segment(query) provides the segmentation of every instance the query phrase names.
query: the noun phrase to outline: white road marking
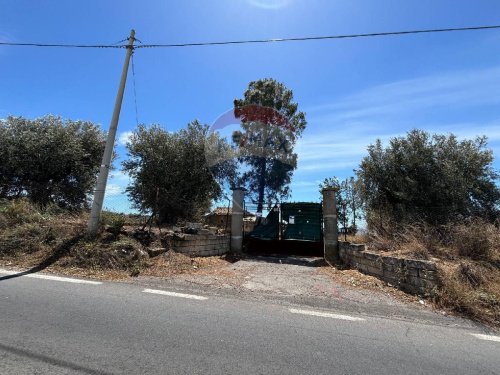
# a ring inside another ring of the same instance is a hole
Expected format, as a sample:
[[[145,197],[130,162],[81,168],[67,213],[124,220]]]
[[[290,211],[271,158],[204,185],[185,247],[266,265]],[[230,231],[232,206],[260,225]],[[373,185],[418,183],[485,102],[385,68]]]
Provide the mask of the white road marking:
[[[473,334],[471,335],[479,339],[484,340],[500,342],[500,336],[487,335],[481,334]]]
[[[25,277],[57,281],[73,283],[84,284],[99,285],[103,283],[101,282],[86,280],[76,279],[63,277],[40,274],[32,273],[34,274],[26,274],[19,276],[21,277]],[[0,274],[14,275],[17,274],[22,273],[22,271],[19,272],[11,271],[0,269]]]
[[[338,314],[330,313],[316,311],[304,310],[290,308],[289,310],[291,313],[298,314],[308,315],[322,317],[326,317],[336,319],[352,321],[365,321],[365,319],[346,315],[342,315]]]
[[[148,289],[144,289],[143,292],[146,293],[164,295],[183,298],[199,300],[206,300],[209,298],[207,297],[201,296],[188,294],[173,292],[161,290]]]

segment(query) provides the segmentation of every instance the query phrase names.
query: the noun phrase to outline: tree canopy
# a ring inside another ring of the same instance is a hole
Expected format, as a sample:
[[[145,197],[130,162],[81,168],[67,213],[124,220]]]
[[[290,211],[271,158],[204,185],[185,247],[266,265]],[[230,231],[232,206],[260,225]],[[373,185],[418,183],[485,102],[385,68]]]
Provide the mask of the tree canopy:
[[[332,177],[326,178],[319,185],[320,192],[325,188],[336,188],[336,200],[338,223],[344,229],[353,233],[356,233],[357,229],[357,220],[362,218],[362,200],[361,200],[358,181],[353,177],[349,177],[343,180],[339,180],[336,176]]]
[[[10,117],[0,122],[0,198],[8,199],[26,196],[35,203],[44,205],[51,203],[70,208],[79,208],[88,205],[88,197],[94,187],[104,148],[105,136],[100,127],[90,122],[82,121],[65,120],[59,117],[49,115],[44,117],[32,120],[21,117]]]
[[[251,197],[257,202],[257,211],[262,212],[264,204],[270,205],[274,201],[288,196],[290,191],[289,187],[293,173],[297,166],[297,154],[293,151],[296,143],[306,126],[305,113],[298,111],[298,104],[293,101],[293,92],[283,84],[272,79],[262,79],[250,83],[242,98],[234,101],[235,114],[241,121],[241,130],[233,133],[233,141],[237,149],[238,160],[243,167],[243,172],[239,177],[239,183],[247,188]]]
[[[208,126],[203,125],[196,121],[192,121],[186,128],[174,133],[168,132],[157,125],[147,127],[142,124],[132,136],[127,146],[129,159],[122,163],[124,169],[132,178],[132,182],[126,189],[127,193],[138,209],[155,213],[161,223],[173,223],[181,219],[197,219],[209,209],[212,201],[220,197],[222,190],[219,183],[230,177],[232,171],[230,162],[224,161],[211,165],[207,164],[207,152],[213,160],[226,160],[222,157],[217,158],[217,153],[229,152],[230,146],[215,133],[210,133]]]
[[[374,226],[386,219],[394,223],[404,224],[417,220],[422,220],[433,225],[444,224],[470,217],[481,217],[491,221],[499,217],[500,190],[497,183],[499,176],[492,166],[493,154],[487,147],[487,137],[479,137],[473,140],[458,140],[454,134],[444,135],[432,134],[419,130],[412,130],[405,136],[392,138],[385,149],[380,140],[368,147],[368,155],[362,161],[357,174],[360,181],[361,194],[366,206],[368,226]]]

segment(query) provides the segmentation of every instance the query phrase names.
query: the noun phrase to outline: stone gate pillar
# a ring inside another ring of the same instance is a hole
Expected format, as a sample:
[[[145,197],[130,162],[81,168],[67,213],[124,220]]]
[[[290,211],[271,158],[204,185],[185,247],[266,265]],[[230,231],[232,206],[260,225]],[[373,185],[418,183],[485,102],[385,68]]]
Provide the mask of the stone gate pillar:
[[[331,265],[338,264],[340,260],[339,256],[338,243],[337,213],[336,200],[336,193],[339,189],[331,187],[332,188],[326,188],[322,190],[323,200],[323,216],[324,230],[323,234],[324,250],[324,259]]]
[[[235,253],[242,253],[243,236],[243,232],[244,196],[246,189],[239,187],[231,189],[233,190],[232,208],[231,221],[231,251]]]

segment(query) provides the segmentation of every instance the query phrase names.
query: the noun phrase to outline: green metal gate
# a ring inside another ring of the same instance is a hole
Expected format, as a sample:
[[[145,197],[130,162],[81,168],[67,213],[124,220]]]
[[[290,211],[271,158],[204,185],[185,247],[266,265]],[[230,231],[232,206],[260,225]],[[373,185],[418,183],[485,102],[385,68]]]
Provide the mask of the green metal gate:
[[[321,203],[299,202],[295,203],[287,203],[275,204],[268,213],[265,219],[250,232],[246,234],[248,237],[263,240],[293,240],[319,242],[322,241],[322,207]],[[246,207],[251,207],[251,205],[246,205]]]
[[[294,240],[313,241],[317,242],[322,240],[322,213],[321,204],[317,203],[300,202],[298,203],[283,203],[281,206],[282,239],[287,240]]]

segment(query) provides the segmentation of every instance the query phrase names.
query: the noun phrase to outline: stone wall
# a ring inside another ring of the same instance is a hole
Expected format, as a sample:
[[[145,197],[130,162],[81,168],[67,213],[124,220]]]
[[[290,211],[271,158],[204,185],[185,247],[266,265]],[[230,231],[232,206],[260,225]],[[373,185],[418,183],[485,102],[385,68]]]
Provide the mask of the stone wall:
[[[222,255],[228,252],[230,247],[230,235],[226,234],[222,234],[222,235],[210,233],[196,234],[183,234],[175,234],[171,241],[171,245],[174,251],[192,256],[213,256]]]
[[[394,257],[381,255],[377,253],[368,251],[365,245],[359,245],[346,242],[339,242],[339,255],[341,260],[349,266],[358,270],[363,273],[374,276],[399,288],[408,292],[416,294],[427,295],[434,293],[439,284],[439,280],[436,267],[434,263],[429,261],[398,258]]]

